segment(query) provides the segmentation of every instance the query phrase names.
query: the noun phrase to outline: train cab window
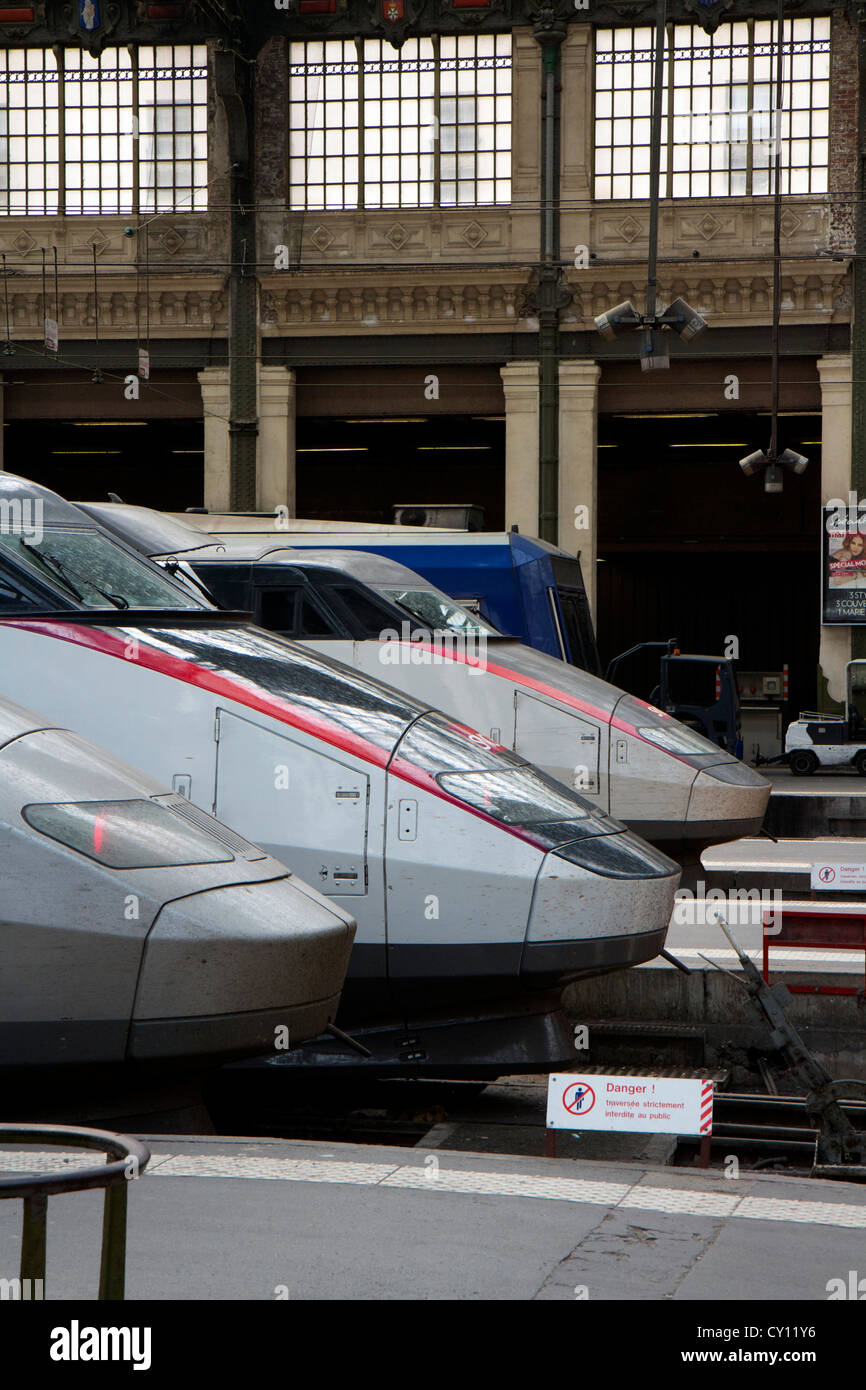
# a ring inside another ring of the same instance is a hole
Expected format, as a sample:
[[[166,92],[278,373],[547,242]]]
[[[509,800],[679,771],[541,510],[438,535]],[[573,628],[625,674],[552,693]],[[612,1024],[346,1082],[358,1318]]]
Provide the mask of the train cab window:
[[[197,563],[192,555],[188,561],[196,576],[221,607],[238,611],[249,611],[252,605],[250,565],[210,563]],[[187,558],[182,555],[178,558],[182,561]]]
[[[46,526],[41,535],[28,538],[25,534],[0,532],[0,546],[27,575],[34,575],[57,595],[87,609],[210,609],[211,605],[200,597],[196,598],[185,585],[172,580],[158,567],[113,541],[108,535],[87,528]]]
[[[394,630],[396,617],[394,608],[383,602],[379,602],[375,596],[361,588],[350,584],[328,585],[325,591],[329,600],[346,614],[356,635],[371,638],[379,638],[383,632]]]
[[[265,629],[294,638],[323,639],[340,637],[341,634],[334,623],[301,587],[283,585],[278,587],[262,587],[257,590],[257,620]]]
[[[589,669],[585,638],[586,617],[580,606],[580,595],[560,588],[559,599],[568,643],[573,663],[584,669]],[[584,610],[587,605],[584,598]]]
[[[255,603],[254,612],[258,623],[267,630],[275,632],[291,637],[298,636],[296,608],[300,589],[294,586],[289,587],[257,588],[255,592]]]
[[[717,703],[716,688],[716,665],[710,661],[679,660],[675,658],[667,662],[668,689],[670,700],[674,706],[690,706],[708,709]]]
[[[38,602],[12,581],[0,575],[0,615],[11,615],[25,613],[41,606]]]
[[[301,638],[322,639],[340,636],[335,626],[319,609],[305,593],[299,596],[298,633]]]

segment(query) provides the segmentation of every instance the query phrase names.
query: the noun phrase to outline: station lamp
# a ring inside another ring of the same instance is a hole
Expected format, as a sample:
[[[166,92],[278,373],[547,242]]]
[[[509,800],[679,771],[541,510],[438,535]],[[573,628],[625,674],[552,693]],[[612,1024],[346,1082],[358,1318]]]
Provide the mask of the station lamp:
[[[748,455],[739,461],[739,465],[745,475],[751,477],[764,470],[764,492],[769,493],[780,493],[783,489],[784,467],[797,475],[801,475],[808,466],[809,459],[791,449],[786,449],[776,457],[770,452],[759,450]]]
[[[629,300],[621,303],[595,318],[596,328],[605,341],[614,341],[623,330],[642,326],[642,320],[633,303]]]
[[[641,315],[630,300],[621,303],[595,318],[596,329],[606,341],[612,341],[628,331],[639,329],[645,331],[640,350],[640,359],[642,371],[669,368],[670,355],[668,335],[670,331],[677,333],[684,342],[690,342],[707,328],[706,320],[682,298],[677,298],[664,311]]]
[[[683,298],[677,298],[662,312],[657,300],[657,276],[659,232],[661,157],[663,110],[665,99],[667,22],[667,0],[657,0],[656,12],[650,144],[648,250],[646,312],[640,315],[631,301],[625,301],[595,318],[595,325],[602,337],[609,341],[628,331],[636,329],[643,331],[639,362],[643,371],[669,368],[669,332],[674,331],[688,344],[707,327],[706,321]],[[706,5],[712,0],[699,0]]]

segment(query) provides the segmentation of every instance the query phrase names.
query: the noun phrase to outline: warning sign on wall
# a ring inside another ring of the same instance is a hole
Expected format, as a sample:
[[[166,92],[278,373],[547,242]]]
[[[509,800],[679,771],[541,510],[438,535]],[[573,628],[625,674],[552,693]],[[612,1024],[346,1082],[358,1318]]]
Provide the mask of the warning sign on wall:
[[[547,1127],[573,1131],[583,1130],[636,1131],[685,1135],[702,1135],[712,1133],[713,1082],[709,1080],[621,1075],[579,1075],[569,1073],[549,1075]]]

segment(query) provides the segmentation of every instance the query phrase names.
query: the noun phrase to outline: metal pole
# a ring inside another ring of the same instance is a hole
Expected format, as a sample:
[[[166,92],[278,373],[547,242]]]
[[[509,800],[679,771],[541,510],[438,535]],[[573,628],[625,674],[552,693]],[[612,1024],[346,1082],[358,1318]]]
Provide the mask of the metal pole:
[[[14,352],[11,342],[10,317],[8,289],[8,270],[7,266],[6,253],[1,253],[2,259],[4,290],[5,313],[6,331],[6,341],[4,349],[4,355],[12,355]]]
[[[656,31],[654,86],[651,139],[650,194],[650,207],[646,315],[649,320],[655,317],[657,304],[657,276],[662,116],[664,89],[663,76],[666,33],[666,0],[659,0]],[[647,349],[651,344],[651,333],[648,333]]]
[[[99,310],[98,297],[99,291],[98,284],[97,251],[95,243],[92,248],[93,266],[94,300],[94,321],[95,343],[97,358],[97,370],[98,372],[99,343]]]
[[[232,50],[215,54],[215,85],[225,110],[231,166],[230,185],[230,247],[228,365],[229,369],[230,503],[231,510],[251,510],[256,506],[258,309],[258,284],[256,272],[256,222],[254,214],[254,161],[253,142],[255,90],[254,65]]]
[[[866,14],[861,10],[857,27],[859,84],[858,105],[858,152],[855,211],[856,241],[852,266],[853,295],[851,339],[853,388],[852,395],[852,429],[851,486],[859,499],[866,497],[866,392],[861,388],[866,376]],[[851,625],[851,658],[866,658],[866,625]]]
[[[540,260],[536,297],[538,322],[539,388],[539,537],[552,543],[558,540],[559,506],[559,316],[562,305],[570,300],[570,294],[561,284],[561,269],[559,264],[558,87],[560,46],[567,32],[561,22],[546,20],[533,32],[542,49],[542,94],[544,105],[542,125],[542,173],[540,239]]]
[[[554,154],[556,64],[558,48],[547,44],[543,50],[544,96],[545,104],[544,118],[543,219],[542,258],[548,262],[553,259],[554,233]]]
[[[123,1301],[125,1294],[125,1280],[128,1182],[124,1182],[105,1188],[100,1274],[98,1299],[104,1301]]]
[[[777,15],[777,52],[775,108],[773,114],[773,136],[775,144],[774,167],[773,289],[773,307],[771,345],[771,433],[768,451],[768,458],[774,463],[778,456],[779,370],[781,294],[781,225],[782,203],[781,180],[781,118],[783,99],[784,58],[783,53],[783,24],[784,0],[779,0]]]
[[[47,1196],[35,1195],[24,1199],[23,1204],[21,1260],[20,1265],[20,1277],[23,1285],[24,1280],[41,1281],[44,1288],[46,1262],[47,1220]]]

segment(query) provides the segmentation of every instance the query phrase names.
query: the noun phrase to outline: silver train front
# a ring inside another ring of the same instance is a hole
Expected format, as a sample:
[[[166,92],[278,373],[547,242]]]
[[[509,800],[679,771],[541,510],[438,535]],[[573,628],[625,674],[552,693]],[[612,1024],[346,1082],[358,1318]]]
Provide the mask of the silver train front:
[[[161,793],[158,785],[90,742],[8,701],[0,705],[0,1067],[23,1067],[201,1059],[207,1063],[274,1049],[276,1039],[293,1046],[321,1032],[336,1014],[354,935],[354,919],[288,872],[280,863],[177,795]]]

